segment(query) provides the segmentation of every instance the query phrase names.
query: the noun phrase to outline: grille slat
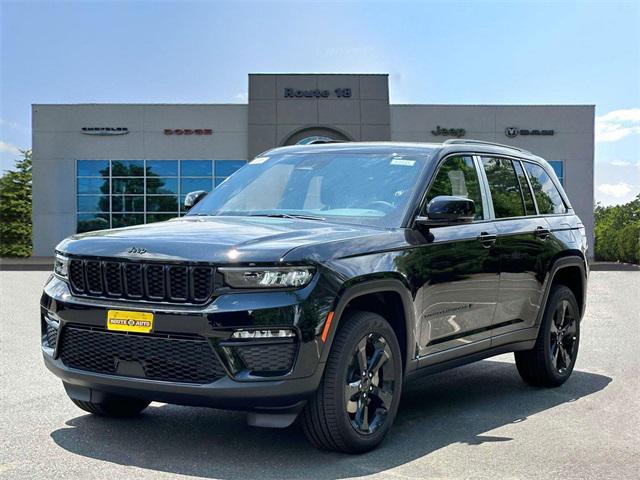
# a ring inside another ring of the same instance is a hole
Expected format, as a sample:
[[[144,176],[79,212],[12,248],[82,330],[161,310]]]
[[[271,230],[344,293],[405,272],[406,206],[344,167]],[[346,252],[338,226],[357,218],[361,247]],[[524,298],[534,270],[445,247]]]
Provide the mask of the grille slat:
[[[188,297],[188,292],[189,288],[188,283],[188,267],[176,266],[171,266],[168,268],[169,290],[169,298],[174,301],[186,301]]]
[[[93,297],[103,297],[162,302],[197,304],[205,303],[212,297],[214,288],[214,268],[207,266],[168,265],[156,263],[143,263],[93,259],[79,259],[75,258],[70,261],[69,276],[72,292],[77,295]]]
[[[104,267],[105,289],[107,294],[117,296],[123,294],[123,284],[122,280],[121,267],[120,263],[116,262],[104,262],[103,269]]]
[[[225,372],[209,343],[203,338],[188,338],[149,334],[145,335],[134,335],[68,326],[63,329],[59,347],[60,357],[64,364],[69,367],[98,373],[125,376],[137,376],[154,380],[201,384],[210,383],[224,376]],[[141,375],[133,374],[120,367],[125,363],[138,363]]]
[[[69,272],[68,272],[72,288],[76,292],[84,292],[86,287],[84,275],[84,268],[82,260],[72,259],[69,266]]]
[[[191,295],[195,302],[200,302],[205,301],[210,295],[210,293],[213,289],[213,269],[206,267],[193,267],[192,272],[192,284],[191,282],[192,291]]]
[[[146,295],[150,298],[156,300],[162,300],[166,297],[165,280],[165,267],[161,265],[146,265],[144,269],[145,277],[145,285]]]
[[[101,261],[87,260],[85,263],[85,269],[87,284],[88,292],[94,294],[103,294],[103,287],[101,267]]]
[[[143,297],[142,270],[142,265],[138,264],[124,264],[125,280],[125,289],[126,293],[124,296],[135,299],[139,299]]]

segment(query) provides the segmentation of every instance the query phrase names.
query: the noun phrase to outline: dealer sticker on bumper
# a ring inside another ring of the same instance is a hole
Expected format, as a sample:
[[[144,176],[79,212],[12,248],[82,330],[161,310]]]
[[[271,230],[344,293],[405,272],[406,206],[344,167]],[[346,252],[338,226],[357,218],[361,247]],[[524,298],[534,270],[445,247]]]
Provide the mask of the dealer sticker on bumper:
[[[138,312],[114,310],[109,310],[107,317],[107,329],[114,331],[121,331],[143,333],[150,333],[153,327],[153,313],[143,312]]]

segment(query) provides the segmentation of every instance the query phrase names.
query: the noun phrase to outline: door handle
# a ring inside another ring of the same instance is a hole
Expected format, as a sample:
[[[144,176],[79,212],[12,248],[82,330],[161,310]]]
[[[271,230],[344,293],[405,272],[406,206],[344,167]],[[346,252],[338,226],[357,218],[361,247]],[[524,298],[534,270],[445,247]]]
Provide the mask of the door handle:
[[[494,234],[490,234],[486,232],[481,232],[477,239],[485,248],[490,248],[496,241],[497,237],[498,236]]]
[[[534,230],[534,235],[539,238],[544,240],[545,239],[550,235],[550,230],[541,226],[539,226]]]

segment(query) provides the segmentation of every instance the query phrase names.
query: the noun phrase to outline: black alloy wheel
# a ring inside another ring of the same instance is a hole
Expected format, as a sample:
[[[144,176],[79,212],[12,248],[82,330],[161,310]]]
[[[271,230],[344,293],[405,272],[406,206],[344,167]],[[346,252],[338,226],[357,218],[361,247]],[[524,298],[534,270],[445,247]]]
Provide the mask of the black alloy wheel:
[[[402,356],[394,328],[381,316],[373,312],[353,311],[343,315],[335,333],[320,386],[308,402],[300,418],[306,436],[318,448],[349,453],[360,453],[368,451],[380,444],[391,427],[397,413],[402,387]]]
[[[384,337],[376,333],[369,333],[358,342],[354,351],[345,382],[345,405],[352,426],[359,434],[368,435],[374,433],[384,424],[393,401],[396,380],[394,372],[394,359],[387,341]]]
[[[554,311],[550,328],[549,352],[554,366],[559,374],[563,374],[566,370],[572,366],[577,348],[577,324],[576,313],[573,309],[571,303],[567,300],[562,300],[557,306]]]
[[[556,387],[563,384],[570,377],[577,359],[580,335],[580,311],[574,294],[567,286],[560,284],[552,286],[541,322],[536,342],[532,350],[515,352],[516,365],[519,373],[523,380],[533,386],[548,387]]]

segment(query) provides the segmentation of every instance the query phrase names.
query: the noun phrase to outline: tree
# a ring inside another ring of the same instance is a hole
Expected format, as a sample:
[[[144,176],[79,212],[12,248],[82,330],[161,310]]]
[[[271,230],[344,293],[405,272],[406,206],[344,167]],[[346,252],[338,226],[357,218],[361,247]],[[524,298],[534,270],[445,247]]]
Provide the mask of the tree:
[[[626,204],[606,207],[598,204],[595,209],[595,254],[597,259],[604,260],[640,263],[640,193],[634,200]]]
[[[31,219],[32,205],[32,150],[21,150],[22,158],[17,160],[14,169],[7,171],[0,179],[0,256],[19,257],[29,257],[32,252],[32,223]]]

